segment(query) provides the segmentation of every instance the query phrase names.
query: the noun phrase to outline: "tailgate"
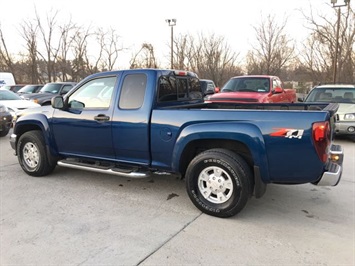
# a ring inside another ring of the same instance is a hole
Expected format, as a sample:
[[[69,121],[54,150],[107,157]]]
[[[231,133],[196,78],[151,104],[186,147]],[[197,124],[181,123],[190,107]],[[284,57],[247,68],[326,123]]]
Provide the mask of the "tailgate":
[[[327,111],[330,113],[330,116],[334,117],[336,112],[337,112],[338,108],[339,108],[339,104],[337,103],[330,103],[322,110]]]

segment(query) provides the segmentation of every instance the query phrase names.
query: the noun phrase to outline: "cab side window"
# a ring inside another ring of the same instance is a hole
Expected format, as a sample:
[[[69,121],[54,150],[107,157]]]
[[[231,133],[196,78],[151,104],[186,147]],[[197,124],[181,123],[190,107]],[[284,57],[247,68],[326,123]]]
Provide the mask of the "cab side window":
[[[278,83],[276,79],[273,79],[273,89],[276,89],[274,88],[278,87]]]
[[[276,87],[283,88],[283,86],[281,80],[275,78],[273,81],[273,86],[274,90]]]
[[[117,77],[105,77],[103,78],[99,78],[91,80],[84,84],[69,97],[69,106],[74,109],[87,108],[91,108],[108,109],[110,105],[111,100],[113,91],[116,81]]]
[[[131,74],[126,76],[125,76],[121,90],[119,102],[119,108],[122,109],[139,109],[143,104],[145,94],[146,90],[147,80],[147,76],[144,74]]]

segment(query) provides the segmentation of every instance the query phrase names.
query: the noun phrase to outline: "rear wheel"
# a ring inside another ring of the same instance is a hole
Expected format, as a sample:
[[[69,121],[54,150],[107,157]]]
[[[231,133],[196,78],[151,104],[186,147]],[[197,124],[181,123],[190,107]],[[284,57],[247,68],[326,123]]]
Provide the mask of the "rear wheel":
[[[43,176],[51,173],[54,169],[56,165],[56,160],[52,155],[47,153],[45,146],[45,142],[42,133],[39,131],[30,131],[23,134],[19,139],[17,147],[18,160],[22,168],[28,175],[35,176]]]
[[[241,211],[245,206],[251,194],[252,173],[249,167],[243,158],[237,154],[228,150],[222,149],[212,149],[201,153],[194,158],[190,163],[187,169],[185,177],[186,179],[187,192],[194,205],[203,212],[210,215],[218,217],[230,217],[235,215]]]

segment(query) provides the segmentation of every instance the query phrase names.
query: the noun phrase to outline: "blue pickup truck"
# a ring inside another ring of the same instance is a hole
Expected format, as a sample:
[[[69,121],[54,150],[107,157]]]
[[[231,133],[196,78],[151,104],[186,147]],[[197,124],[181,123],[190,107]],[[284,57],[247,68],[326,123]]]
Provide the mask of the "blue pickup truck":
[[[199,80],[196,74],[185,71],[149,69],[136,69],[97,73],[84,79],[66,95],[53,97],[51,106],[45,106],[20,117],[14,127],[10,142],[21,167],[30,176],[44,176],[49,174],[58,166],[138,178],[145,177],[154,172],[167,172],[179,175],[186,180],[187,193],[195,206],[205,213],[219,217],[230,217],[241,211],[251,196],[259,198],[264,194],[268,183],[289,184],[312,183],[316,185],[336,186],[342,175],[343,150],[341,146],[332,143],[333,128],[337,104],[309,104],[305,103],[283,104],[258,104],[212,103],[204,102]]]

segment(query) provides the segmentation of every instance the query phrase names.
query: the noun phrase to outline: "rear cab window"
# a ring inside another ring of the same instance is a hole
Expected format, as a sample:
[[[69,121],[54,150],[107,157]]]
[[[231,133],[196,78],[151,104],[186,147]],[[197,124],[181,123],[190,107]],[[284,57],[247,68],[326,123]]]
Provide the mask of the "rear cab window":
[[[168,104],[166,103],[184,103],[197,100],[203,100],[203,95],[200,83],[198,78],[196,77],[185,75],[180,76],[174,75],[167,75],[165,76],[161,76],[158,83],[158,105],[163,106]]]

